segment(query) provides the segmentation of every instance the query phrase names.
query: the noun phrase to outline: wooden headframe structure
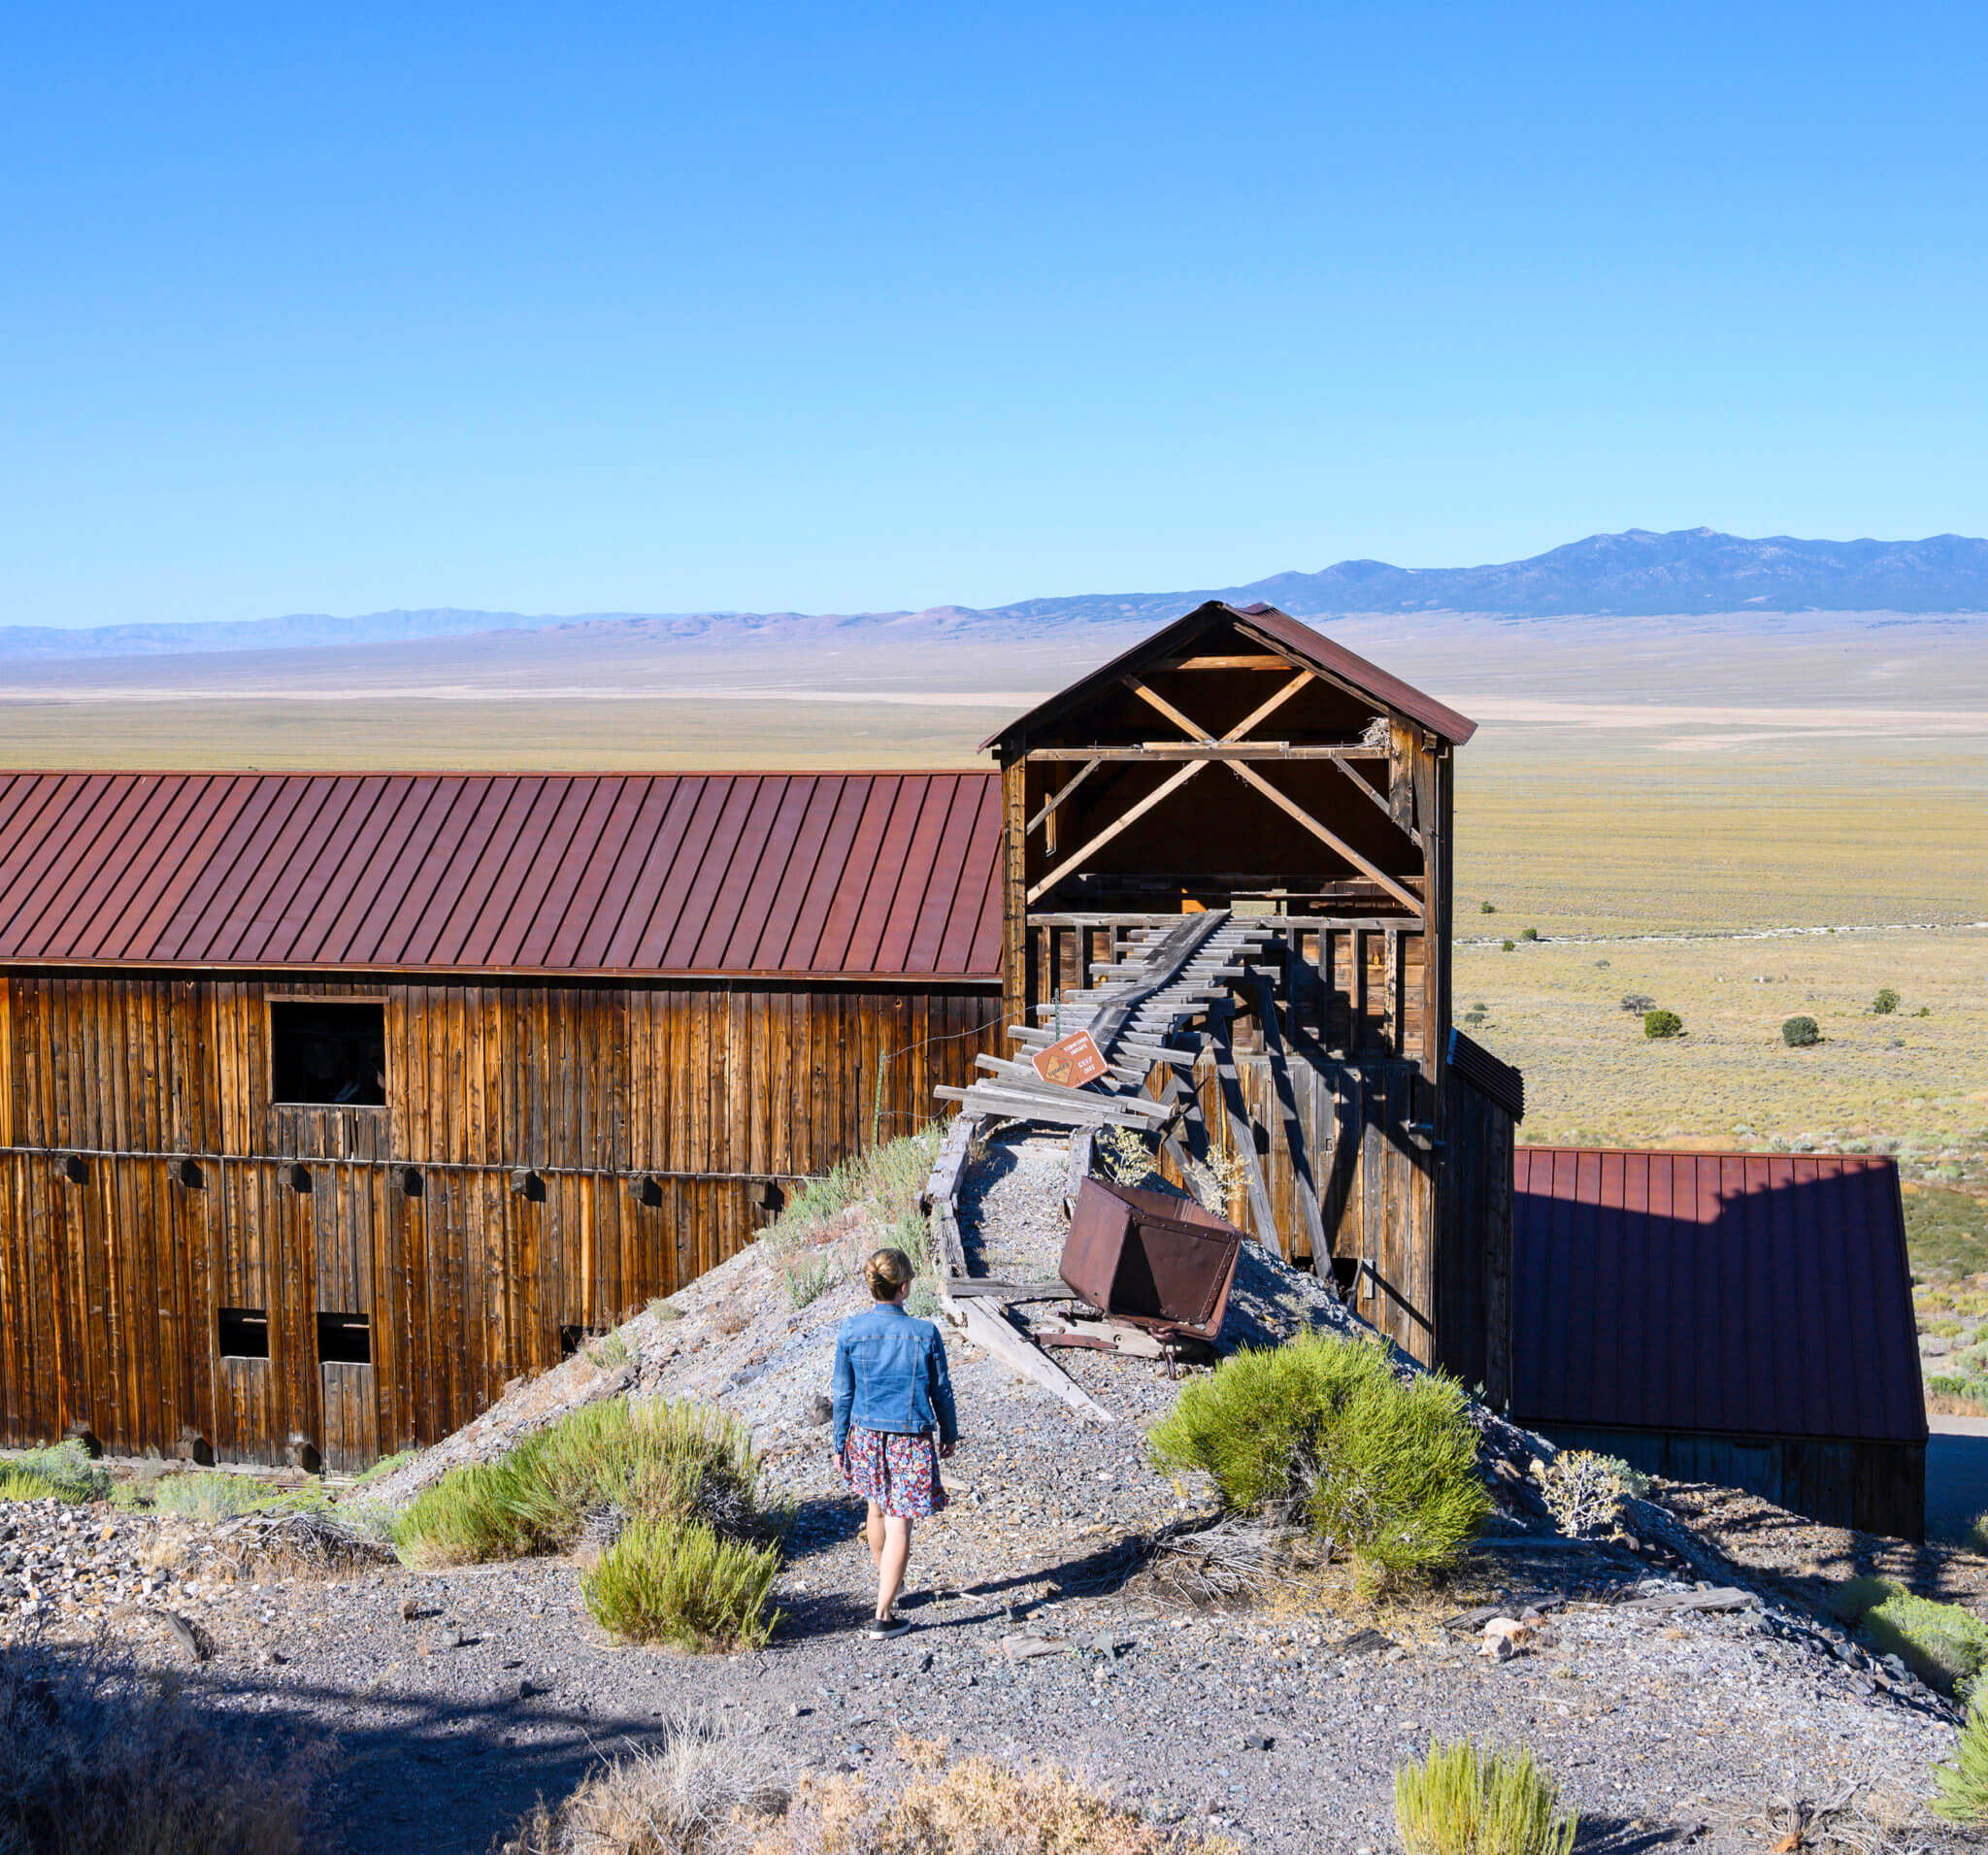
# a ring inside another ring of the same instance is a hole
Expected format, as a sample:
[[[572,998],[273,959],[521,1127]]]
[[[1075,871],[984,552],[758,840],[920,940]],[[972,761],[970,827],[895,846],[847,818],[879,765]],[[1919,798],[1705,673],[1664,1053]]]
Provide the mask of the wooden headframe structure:
[[[1450,976],[1453,751],[1475,732],[1471,720],[1275,609],[1209,602],[1010,725],[988,742],[1003,771],[1004,1005],[1011,1021],[1053,1025],[1061,1004],[1120,965],[1133,940],[1186,912],[1220,910],[1276,937],[1275,965],[1239,971],[1232,1000],[1210,1005],[1199,1080],[1212,1143],[1237,1178],[1236,1209],[1260,1238],[1337,1278],[1366,1315],[1413,1355],[1481,1378],[1492,1372],[1508,1245],[1511,1107],[1451,1070]]]

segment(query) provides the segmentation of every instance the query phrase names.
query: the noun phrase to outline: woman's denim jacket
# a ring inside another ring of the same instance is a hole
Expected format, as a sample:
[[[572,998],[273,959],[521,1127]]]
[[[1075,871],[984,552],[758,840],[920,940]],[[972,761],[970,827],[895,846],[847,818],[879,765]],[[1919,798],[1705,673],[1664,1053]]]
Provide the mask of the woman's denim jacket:
[[[879,1432],[916,1434],[938,1429],[939,1442],[948,1444],[957,1441],[956,1417],[944,1342],[935,1324],[910,1316],[898,1303],[881,1303],[845,1320],[839,1332],[834,1364],[834,1447],[841,1452],[852,1425]]]

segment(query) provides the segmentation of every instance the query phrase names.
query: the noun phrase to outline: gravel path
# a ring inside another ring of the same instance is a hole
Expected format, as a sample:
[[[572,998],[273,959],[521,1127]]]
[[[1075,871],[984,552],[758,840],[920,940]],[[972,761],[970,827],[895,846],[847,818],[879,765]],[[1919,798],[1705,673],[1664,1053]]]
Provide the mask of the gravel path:
[[[129,1589],[150,1561],[172,1562],[158,1518],[118,1519],[101,1543],[123,1582],[101,1613],[145,1658],[186,1668],[190,1686],[268,1731],[334,1736],[340,1752],[320,1804],[329,1848],[480,1855],[537,1796],[560,1796],[603,1751],[654,1737],[686,1708],[717,1712],[772,1739],[786,1769],[896,1771],[895,1735],[947,1739],[955,1751],[1061,1762],[1169,1821],[1190,1816],[1262,1851],[1392,1848],[1392,1768],[1433,1739],[1464,1733],[1531,1744],[1591,1822],[1583,1846],[1633,1850],[1670,1839],[1732,1849],[1766,1847],[1756,1818],[1773,1796],[1835,1797],[1849,1787],[1882,1820],[1915,1815],[1929,1764],[1953,1745],[1950,1708],[1806,1620],[1792,1595],[1731,1614],[1666,1615],[1623,1603],[1675,1585],[1620,1549],[1483,1548],[1432,1598],[1377,1611],[1342,1586],[1237,1615],[1183,1614],[1099,1585],[1099,1567],[1130,1537],[1208,1504],[1146,1466],[1141,1435],[1175,1395],[1159,1364],[1068,1353],[1072,1373],[1124,1420],[1090,1424],[972,1351],[952,1349],[964,1441],[948,1472],[953,1507],[919,1529],[910,1580],[917,1630],[881,1645],[860,1634],[874,1586],[858,1515],[832,1470],[819,1408],[836,1324],[859,1303],[846,1283],[795,1309],[776,1279],[779,1258],[753,1250],[622,1330],[629,1358],[573,1362],[510,1402],[449,1454],[494,1452],[513,1424],[624,1378],[646,1392],[716,1399],[747,1420],[801,1509],[774,1643],[759,1654],[706,1659],[616,1646],[584,1614],[572,1566],[554,1560],[421,1574],[389,1566],[332,1580],[302,1575]],[[1060,1244],[1061,1143],[1036,1141],[994,1150],[971,1174],[965,1207],[972,1249],[983,1267],[1047,1276]],[[1321,1284],[1252,1249],[1232,1301],[1231,1342],[1350,1323]],[[1502,1665],[1478,1655],[1476,1635],[1443,1620],[1492,1603],[1515,1613],[1532,1602],[1545,1614],[1528,1650]],[[198,1665],[160,1621],[169,1601],[214,1644]],[[40,1506],[0,1509],[14,1546],[62,1516]],[[86,1609],[55,1607],[38,1620],[72,1635],[94,1627]],[[434,1465],[414,1463],[368,1495],[413,1488]],[[101,1523],[93,1513],[69,1531],[75,1557]],[[1944,1848],[1943,1833],[1921,1821],[1909,1842]]]

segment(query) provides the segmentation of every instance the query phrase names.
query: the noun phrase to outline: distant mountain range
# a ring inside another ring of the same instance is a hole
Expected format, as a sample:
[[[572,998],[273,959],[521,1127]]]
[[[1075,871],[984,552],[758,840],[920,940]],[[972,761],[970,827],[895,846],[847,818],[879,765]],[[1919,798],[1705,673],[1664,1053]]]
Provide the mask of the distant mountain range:
[[[577,625],[625,625],[678,637],[719,636],[736,641],[795,631],[926,622],[972,628],[1159,623],[1212,596],[1242,604],[1266,600],[1302,618],[1444,612],[1515,618],[1810,612],[1988,613],[1988,541],[1953,535],[1905,542],[1743,539],[1701,528],[1664,533],[1641,530],[1593,536],[1522,561],[1456,569],[1401,568],[1375,560],[1347,560],[1311,574],[1289,572],[1239,585],[1180,592],[1034,599],[987,611],[946,606],[930,611],[821,616],[744,613],[592,613],[570,617],[446,609],[382,612],[356,617],[300,614],[261,621],[124,625],[76,630],[0,625],[0,659],[50,659],[368,645]]]

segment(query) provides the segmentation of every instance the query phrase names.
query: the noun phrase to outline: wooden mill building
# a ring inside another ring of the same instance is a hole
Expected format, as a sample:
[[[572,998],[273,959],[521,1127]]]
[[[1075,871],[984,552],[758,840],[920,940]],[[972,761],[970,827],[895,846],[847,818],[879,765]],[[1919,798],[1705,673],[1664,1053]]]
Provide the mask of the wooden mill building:
[[[286,1449],[343,1468],[447,1434],[488,1405],[508,1378],[556,1362],[584,1334],[679,1286],[748,1240],[793,1180],[931,1117],[934,1085],[969,1076],[1000,1011],[999,782],[986,774],[448,777],[26,773],[0,777],[0,1435],[10,1444],[87,1431],[112,1449],[281,1461]]]
[[[1360,1312],[1416,1358],[1449,1367],[1472,1383],[1501,1379],[1508,1321],[1511,1144],[1524,1101],[1518,1077],[1452,1029],[1450,990],[1454,753],[1475,731],[1470,719],[1275,609],[1209,603],[1014,722],[987,743],[1003,771],[1004,995],[1009,1015],[1051,1022],[1056,1001],[1116,959],[1128,932],[1187,911],[1225,908],[1274,932],[1277,957],[1267,974],[1238,985],[1232,1009],[1211,1011],[1209,1056],[1196,1072],[1214,1145],[1244,1160],[1253,1175],[1234,1209],[1256,1236],[1339,1279]]]

